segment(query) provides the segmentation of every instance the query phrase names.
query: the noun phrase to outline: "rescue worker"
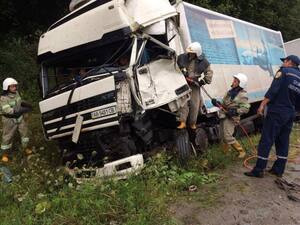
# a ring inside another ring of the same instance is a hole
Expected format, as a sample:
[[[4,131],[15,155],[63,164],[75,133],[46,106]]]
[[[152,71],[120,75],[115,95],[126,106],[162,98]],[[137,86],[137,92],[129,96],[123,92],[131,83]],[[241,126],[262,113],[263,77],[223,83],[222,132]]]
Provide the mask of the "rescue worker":
[[[2,135],[2,140],[0,150],[0,155],[2,158],[1,160],[8,163],[9,159],[7,152],[12,148],[12,141],[17,130],[20,132],[22,146],[28,156],[30,154],[33,152],[28,148],[27,148],[29,140],[27,126],[23,118],[23,114],[31,111],[31,105],[21,100],[21,98],[17,90],[18,83],[15,79],[11,78],[6,78],[3,83],[3,93],[1,94],[0,103],[2,119],[3,130]]]
[[[189,128],[194,131],[196,130],[196,124],[199,110],[203,105],[203,100],[201,96],[201,92],[200,87],[203,85],[212,83],[213,72],[210,67],[210,63],[207,60],[202,53],[202,48],[199,42],[195,42],[190,44],[186,50],[186,53],[182,54],[178,56],[177,64],[185,76],[188,83],[192,91],[191,94],[191,98],[189,102],[183,107],[179,111],[179,118],[180,124],[177,129],[182,129],[186,128],[186,123],[189,116]],[[202,73],[204,75],[202,78]]]
[[[249,112],[250,106],[245,88],[247,84],[247,79],[248,81],[246,74],[239,73],[233,76],[233,81],[231,85],[231,89],[226,93],[221,102],[217,101],[216,99],[212,99],[212,104],[217,107],[221,108],[219,115],[220,119],[220,126],[222,145],[224,152],[227,153],[231,147],[239,153],[238,158],[244,158],[246,154],[245,150],[243,148],[237,140],[233,136],[235,127],[240,121],[240,116]]]
[[[300,58],[294,55],[291,55],[285,58],[281,58],[283,64],[277,72],[272,83],[258,109],[257,113],[262,116],[266,112],[261,137],[258,148],[258,152],[256,164],[252,171],[244,173],[247,176],[260,178],[264,176],[264,171],[267,165],[269,154],[272,146],[275,142],[275,146],[277,158],[269,172],[274,175],[281,177],[283,175],[287,161],[289,144],[289,136],[291,132],[293,123],[296,113],[295,107],[300,98],[300,71],[298,67],[300,63]]]

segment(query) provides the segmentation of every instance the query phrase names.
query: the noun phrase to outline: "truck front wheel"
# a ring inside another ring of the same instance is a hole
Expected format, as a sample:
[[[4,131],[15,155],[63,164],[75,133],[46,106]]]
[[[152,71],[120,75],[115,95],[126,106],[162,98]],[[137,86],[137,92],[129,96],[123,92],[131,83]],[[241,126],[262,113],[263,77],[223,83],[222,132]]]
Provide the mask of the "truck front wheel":
[[[189,136],[187,130],[183,129],[184,130],[176,130],[175,133],[174,137],[175,139],[175,145],[176,153],[178,154],[178,158],[180,163],[182,166],[186,166],[188,161],[189,161],[191,154],[191,149],[190,145]]]
[[[202,128],[197,128],[196,132],[195,133],[195,140],[193,140],[194,146],[197,152],[201,154],[202,153],[206,152],[208,148],[208,137],[206,131]]]

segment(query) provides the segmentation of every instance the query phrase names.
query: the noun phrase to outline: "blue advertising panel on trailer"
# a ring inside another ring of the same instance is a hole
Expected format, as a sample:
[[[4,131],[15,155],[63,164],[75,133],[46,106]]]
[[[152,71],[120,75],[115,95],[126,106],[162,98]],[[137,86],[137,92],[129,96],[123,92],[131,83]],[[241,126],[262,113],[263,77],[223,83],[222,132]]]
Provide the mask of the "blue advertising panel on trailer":
[[[276,31],[228,16],[186,3],[184,3],[183,12],[181,12],[185,21],[188,37],[187,42],[197,42],[201,43],[204,53],[212,65],[214,72],[214,77],[213,84],[207,87],[215,97],[221,98],[225,91],[229,89],[232,77],[235,73],[242,72],[248,76],[249,81],[248,90],[250,101],[253,102],[260,101],[263,97],[272,80],[274,75],[279,68],[281,64],[280,58],[285,56],[285,54],[282,37],[280,32]],[[206,105],[208,109],[212,107],[207,98]]]

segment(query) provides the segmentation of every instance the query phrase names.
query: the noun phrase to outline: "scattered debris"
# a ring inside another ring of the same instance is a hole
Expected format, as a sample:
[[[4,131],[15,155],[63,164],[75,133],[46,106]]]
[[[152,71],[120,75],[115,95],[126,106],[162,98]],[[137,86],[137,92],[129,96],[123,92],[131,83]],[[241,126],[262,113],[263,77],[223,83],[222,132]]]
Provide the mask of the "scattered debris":
[[[196,192],[198,189],[196,185],[191,185],[189,188],[189,192]]]
[[[11,183],[13,181],[12,178],[12,174],[8,168],[4,167],[0,167],[0,176],[2,176],[2,179],[4,183]]]
[[[84,168],[80,169],[76,167],[72,169],[67,168],[66,170],[73,178],[77,180],[78,183],[81,183],[82,181],[94,179],[96,178],[113,177],[118,180],[121,179],[126,179],[129,175],[133,174],[137,174],[140,172],[144,165],[143,155],[142,154],[138,154],[133,156],[132,156],[115,161],[106,164],[101,168]]]
[[[275,181],[275,182],[279,188],[284,190],[286,193],[288,198],[291,200],[298,202],[300,202],[300,185],[294,182],[290,182],[285,179],[281,178],[277,178]]]

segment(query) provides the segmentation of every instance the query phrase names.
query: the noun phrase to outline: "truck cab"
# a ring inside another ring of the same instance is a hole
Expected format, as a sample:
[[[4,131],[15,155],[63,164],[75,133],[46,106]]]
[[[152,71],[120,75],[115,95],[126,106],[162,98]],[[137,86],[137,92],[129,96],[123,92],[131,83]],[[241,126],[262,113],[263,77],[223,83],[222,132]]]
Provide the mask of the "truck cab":
[[[85,162],[99,161],[98,158],[121,158],[152,147],[155,142],[164,141],[167,135],[160,135],[164,129],[176,129],[176,112],[188,101],[190,89],[184,77],[176,65],[176,52],[182,52],[181,40],[178,34],[178,15],[176,9],[167,0],[155,0],[150,2],[146,0],[94,0],[86,3],[79,7],[63,18],[52,25],[40,38],[38,53],[38,60],[41,66],[40,80],[43,98],[39,104],[42,117],[44,132],[47,139],[57,141],[62,150],[65,161],[74,161],[76,155],[82,154]]]

